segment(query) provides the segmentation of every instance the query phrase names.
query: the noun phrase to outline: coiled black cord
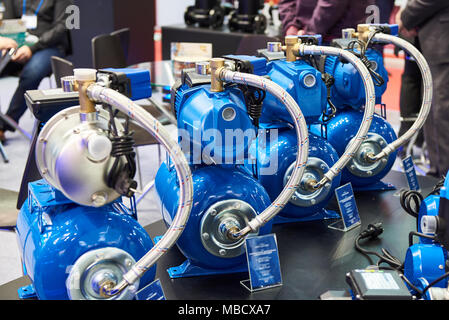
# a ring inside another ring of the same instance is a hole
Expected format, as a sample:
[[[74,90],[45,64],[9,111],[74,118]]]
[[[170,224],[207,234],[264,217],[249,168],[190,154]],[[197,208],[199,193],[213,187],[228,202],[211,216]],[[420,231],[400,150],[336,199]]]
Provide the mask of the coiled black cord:
[[[416,218],[418,218],[419,214],[419,211],[421,203],[424,199],[423,195],[419,192],[414,190],[402,190],[400,194],[400,203],[403,209],[410,215]]]
[[[106,106],[109,112],[110,117],[109,122],[109,138],[112,144],[111,156],[115,158],[108,177],[107,178],[107,183],[109,187],[113,188],[120,194],[130,198],[134,195],[134,191],[137,186],[137,182],[133,178],[136,173],[136,167],[134,147],[135,142],[133,136],[134,132],[129,132],[129,117],[125,117],[125,123],[123,135],[119,135],[115,123],[115,119],[118,113],[118,110],[113,111],[110,106]],[[125,156],[126,162],[125,168],[120,166],[120,159]]]

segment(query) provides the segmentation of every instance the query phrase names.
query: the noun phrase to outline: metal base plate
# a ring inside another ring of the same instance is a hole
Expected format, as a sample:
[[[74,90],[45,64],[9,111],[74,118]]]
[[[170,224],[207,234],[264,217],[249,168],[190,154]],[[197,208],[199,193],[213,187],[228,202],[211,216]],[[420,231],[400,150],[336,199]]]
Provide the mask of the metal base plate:
[[[236,266],[232,268],[220,269],[212,269],[201,267],[194,265],[191,261],[187,259],[181,265],[174,267],[168,268],[167,271],[171,279],[177,278],[181,278],[202,276],[211,275],[229,274],[234,273],[248,272],[248,268],[247,264],[243,264]],[[153,238],[155,245],[163,237],[161,236],[157,236]]]
[[[29,285],[25,286],[18,289],[18,295],[20,299],[36,299],[37,297],[37,295],[35,291],[33,283]]]
[[[244,263],[240,265],[236,266],[232,268],[220,269],[212,269],[200,267],[193,264],[190,260],[186,260],[181,265],[167,269],[168,274],[172,279],[176,278],[195,277],[199,276],[216,275],[236,273],[248,272],[248,266]]]
[[[273,224],[281,224],[286,223],[303,222],[309,221],[324,220],[331,219],[340,218],[340,215],[336,212],[332,210],[325,209],[323,208],[312,215],[302,218],[289,218],[278,215],[273,219]]]

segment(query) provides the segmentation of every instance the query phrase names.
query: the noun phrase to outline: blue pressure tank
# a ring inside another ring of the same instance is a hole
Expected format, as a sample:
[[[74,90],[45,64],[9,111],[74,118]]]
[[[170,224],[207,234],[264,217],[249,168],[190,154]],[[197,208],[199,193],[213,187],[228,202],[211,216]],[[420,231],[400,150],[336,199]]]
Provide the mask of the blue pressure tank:
[[[289,93],[298,104],[308,124],[317,123],[327,107],[327,90],[325,84],[322,80],[320,72],[302,60],[290,62],[284,59],[270,61],[267,66],[267,76],[274,82],[280,86]],[[279,100],[270,94],[267,94],[263,104],[263,111],[261,119],[261,123],[269,123],[273,125],[280,122],[292,123],[292,118],[285,106],[280,103]]]
[[[153,247],[153,242],[147,233],[137,221],[135,215],[119,201],[99,208],[81,206],[73,203],[43,180],[40,180],[29,184],[29,196],[19,212],[16,228],[21,251],[24,273],[32,280],[32,285],[19,290],[19,296],[25,298],[34,296],[40,299],[49,300],[82,299],[102,299],[100,293],[94,290],[105,280],[120,281],[124,273],[138,260]],[[140,280],[140,287],[143,287],[154,280],[156,269],[154,265]],[[132,299],[137,288],[129,288],[119,296],[122,298]]]
[[[309,133],[309,155],[305,170],[299,187],[288,203],[276,217],[274,223],[278,223],[333,218],[339,218],[338,213],[324,209],[334,194],[334,190],[340,185],[340,175],[336,176],[333,180],[316,191],[311,187],[321,180],[326,172],[336,163],[339,157],[332,145],[320,136]],[[258,140],[254,141],[250,150],[252,160],[247,167],[251,170],[270,195],[270,199],[274,201],[287,183],[295,166],[297,153],[297,138],[295,130],[290,128],[281,128],[277,131],[267,130],[266,135],[259,135]]]
[[[324,71],[334,77],[334,84],[331,88],[331,101],[337,108],[342,109],[349,107],[355,109],[359,109],[365,105],[366,96],[362,79],[359,73],[350,63],[342,61],[339,57],[333,56],[329,56],[325,58]],[[374,49],[368,49],[365,54],[367,59],[370,61],[372,70],[379,74],[383,80],[382,84],[375,85],[376,104],[380,104],[382,101],[382,96],[386,90],[388,79],[389,81],[388,73],[384,65],[382,53]]]
[[[391,125],[384,119],[375,113],[366,139],[342,172],[341,181],[342,185],[349,182],[355,187],[366,187],[378,183],[391,169],[394,163],[396,156],[396,152],[391,153],[390,156],[374,163],[368,160],[367,155],[371,154],[377,154],[388,144],[398,139]],[[363,110],[346,109],[336,113],[338,114],[327,123],[327,138],[329,142],[335,149],[340,157],[344,154],[346,147],[349,143],[357,134],[363,118]],[[321,126],[316,125],[311,127],[311,133],[320,134],[321,130]]]
[[[237,240],[230,240],[225,232],[228,228],[234,226],[240,229],[246,226],[248,221],[258,215],[271,204],[270,198],[264,188],[241,166],[213,165],[215,166],[199,166],[192,168],[193,184],[193,207],[188,221],[182,234],[177,242],[177,246],[187,259],[184,263],[179,266],[170,268],[168,272],[171,278],[242,272],[247,271],[244,239]],[[165,223],[169,225],[176,213],[178,206],[179,183],[174,167],[164,162],[158,171],[155,181],[156,190],[159,197]],[[268,222],[258,230],[259,236],[271,232],[272,223]]]

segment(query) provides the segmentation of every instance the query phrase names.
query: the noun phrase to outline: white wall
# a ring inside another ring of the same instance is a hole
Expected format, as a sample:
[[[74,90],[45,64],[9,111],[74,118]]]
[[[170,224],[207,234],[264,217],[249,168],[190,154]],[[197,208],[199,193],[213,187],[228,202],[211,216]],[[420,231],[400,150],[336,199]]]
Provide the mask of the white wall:
[[[184,23],[184,12],[188,5],[194,5],[195,1],[193,0],[156,0],[156,25],[159,26],[169,25],[176,24],[180,24]]]

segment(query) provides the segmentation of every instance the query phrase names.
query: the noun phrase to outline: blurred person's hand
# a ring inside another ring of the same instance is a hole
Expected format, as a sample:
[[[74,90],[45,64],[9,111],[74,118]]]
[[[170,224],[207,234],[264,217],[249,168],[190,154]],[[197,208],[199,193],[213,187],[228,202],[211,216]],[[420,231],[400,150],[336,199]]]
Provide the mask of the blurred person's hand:
[[[298,31],[297,34],[297,35],[301,36],[306,34],[305,30],[302,29]]]
[[[27,45],[20,47],[12,58],[12,62],[13,61],[21,63],[26,63],[32,56],[32,52],[31,50]]]
[[[6,51],[12,48],[17,48],[18,45],[17,44],[15,40],[5,37],[0,37],[0,50],[2,53],[3,56],[5,52]]]
[[[401,17],[402,13],[404,9],[400,9],[397,13],[395,18],[396,24],[398,24],[399,29],[399,33],[403,36],[407,38],[413,38],[417,36],[417,32],[416,29],[409,30],[404,27]]]
[[[286,32],[286,36],[293,35],[297,35],[298,31],[298,28],[294,26],[290,26],[287,30]]]

